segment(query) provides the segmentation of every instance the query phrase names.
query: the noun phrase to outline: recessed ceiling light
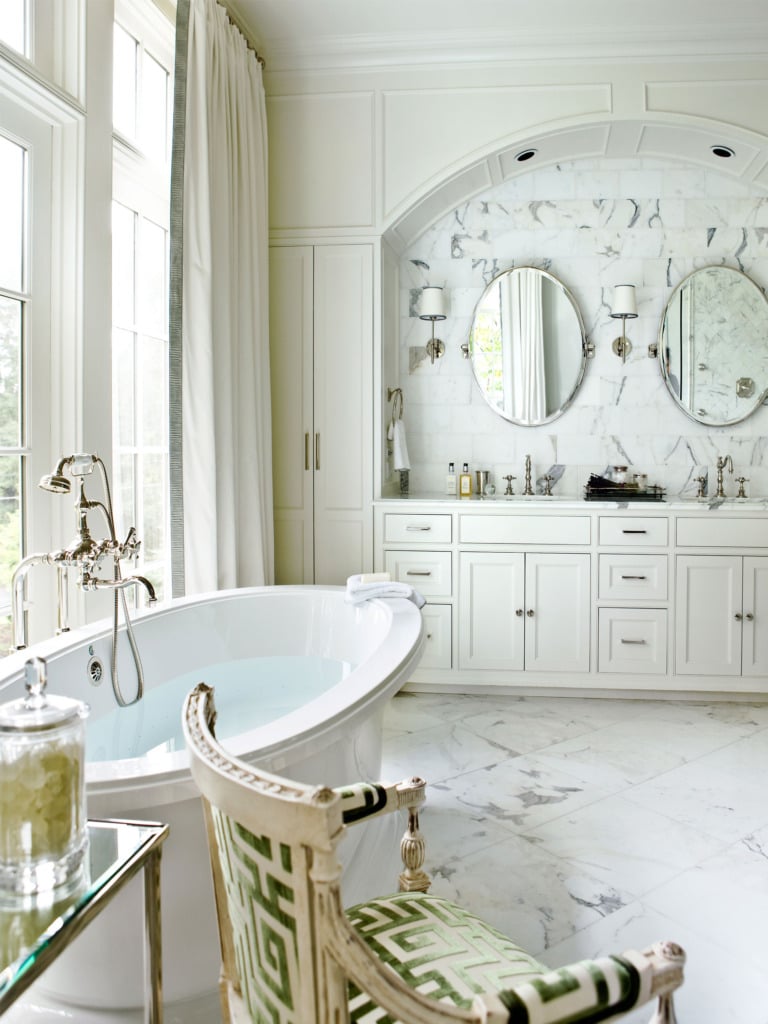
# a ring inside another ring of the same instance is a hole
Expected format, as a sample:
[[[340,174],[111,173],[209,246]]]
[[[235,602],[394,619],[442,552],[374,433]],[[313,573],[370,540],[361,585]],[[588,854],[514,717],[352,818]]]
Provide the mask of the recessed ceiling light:
[[[711,147],[711,151],[715,156],[726,159],[735,156],[735,151],[731,148],[724,145],[715,145]]]
[[[518,162],[524,162],[529,160],[536,155],[537,151],[536,149],[527,149],[520,152],[516,155],[514,159]]]

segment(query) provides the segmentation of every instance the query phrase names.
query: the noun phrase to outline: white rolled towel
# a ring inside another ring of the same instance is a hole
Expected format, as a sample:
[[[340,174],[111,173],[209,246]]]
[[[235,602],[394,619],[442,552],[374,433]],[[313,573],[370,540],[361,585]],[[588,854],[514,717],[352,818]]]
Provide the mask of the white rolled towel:
[[[348,603],[357,604],[375,598],[404,598],[411,601],[419,608],[423,607],[426,602],[422,595],[408,584],[389,580],[389,574],[359,574],[348,577],[345,599]]]
[[[393,468],[397,471],[406,470],[410,470],[410,465],[406,439],[405,426],[401,418],[394,422],[392,431],[393,451]]]

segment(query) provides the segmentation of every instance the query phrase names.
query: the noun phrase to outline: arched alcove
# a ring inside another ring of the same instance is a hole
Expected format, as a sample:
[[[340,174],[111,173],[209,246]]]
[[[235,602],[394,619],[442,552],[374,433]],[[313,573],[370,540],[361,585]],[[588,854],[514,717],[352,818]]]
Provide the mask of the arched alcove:
[[[509,140],[480,159],[475,157],[443,179],[424,182],[422,192],[385,228],[384,237],[397,253],[408,247],[432,224],[450,210],[483,191],[521,174],[563,162],[585,158],[652,158],[705,167],[735,177],[761,191],[768,191],[768,137],[720,121],[679,117],[674,120],[615,120],[563,126],[556,130]]]

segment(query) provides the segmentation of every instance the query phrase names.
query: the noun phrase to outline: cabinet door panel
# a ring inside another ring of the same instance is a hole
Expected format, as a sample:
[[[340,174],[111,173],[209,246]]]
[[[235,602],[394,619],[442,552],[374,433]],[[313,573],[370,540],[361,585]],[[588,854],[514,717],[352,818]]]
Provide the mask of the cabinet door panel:
[[[311,449],[314,428],[312,414],[313,372],[313,250],[308,246],[273,248],[270,252],[270,370],[272,401],[273,477],[275,531],[275,581],[279,584],[313,583],[313,479]]]
[[[744,557],[743,594],[742,673],[746,676],[768,676],[768,557]]]
[[[316,573],[315,583],[343,583],[347,569],[353,565],[352,572],[369,571],[372,566],[372,259],[372,249],[367,245],[316,246],[314,264],[314,414],[315,436],[313,440]],[[339,572],[331,556],[345,567]],[[350,535],[346,552],[343,538]]]
[[[590,556],[585,554],[526,554],[525,666],[527,670],[549,671],[588,672],[590,665]]]
[[[742,614],[742,558],[738,556],[691,555],[677,557],[676,608],[676,658],[675,671],[680,674],[737,675],[741,674],[741,622],[735,617]]]
[[[461,552],[460,557],[459,657],[461,669],[520,670],[524,667],[524,616],[515,613],[524,609],[524,555],[514,553],[475,553]]]

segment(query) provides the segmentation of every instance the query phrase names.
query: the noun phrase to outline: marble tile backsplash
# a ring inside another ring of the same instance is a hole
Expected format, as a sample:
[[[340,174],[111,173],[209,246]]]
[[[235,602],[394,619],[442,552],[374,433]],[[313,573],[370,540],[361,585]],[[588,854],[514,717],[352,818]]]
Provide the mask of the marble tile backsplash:
[[[565,467],[554,493],[579,497],[590,474],[620,463],[673,493],[695,492],[697,476],[707,473],[713,494],[717,455],[731,454],[737,476],[747,476],[749,496],[768,496],[768,408],[762,406],[741,424],[723,428],[704,427],[682,413],[667,391],[655,359],[648,358],[648,345],[655,343],[666,303],[675,287],[696,268],[723,264],[745,272],[764,290],[768,287],[768,197],[722,174],[660,162],[604,160],[575,162],[521,175],[473,199],[440,220],[401,256],[400,386],[404,396],[412,494],[443,492],[448,462],[490,471],[499,491],[505,474],[516,475],[515,491],[521,491],[525,455],[530,453],[537,478],[555,463]],[[525,265],[547,270],[572,292],[596,351],[572,406],[559,418],[541,427],[522,427],[505,422],[486,405],[460,347],[468,338],[474,308],[487,283],[504,269]],[[443,285],[448,296],[449,318],[435,327],[447,354],[432,366],[424,350],[431,326],[417,317],[421,290],[426,285]],[[639,318],[626,322],[633,349],[624,365],[610,348],[622,325],[609,316],[614,286],[622,282],[635,284]],[[726,492],[735,496],[738,484],[726,476]]]

